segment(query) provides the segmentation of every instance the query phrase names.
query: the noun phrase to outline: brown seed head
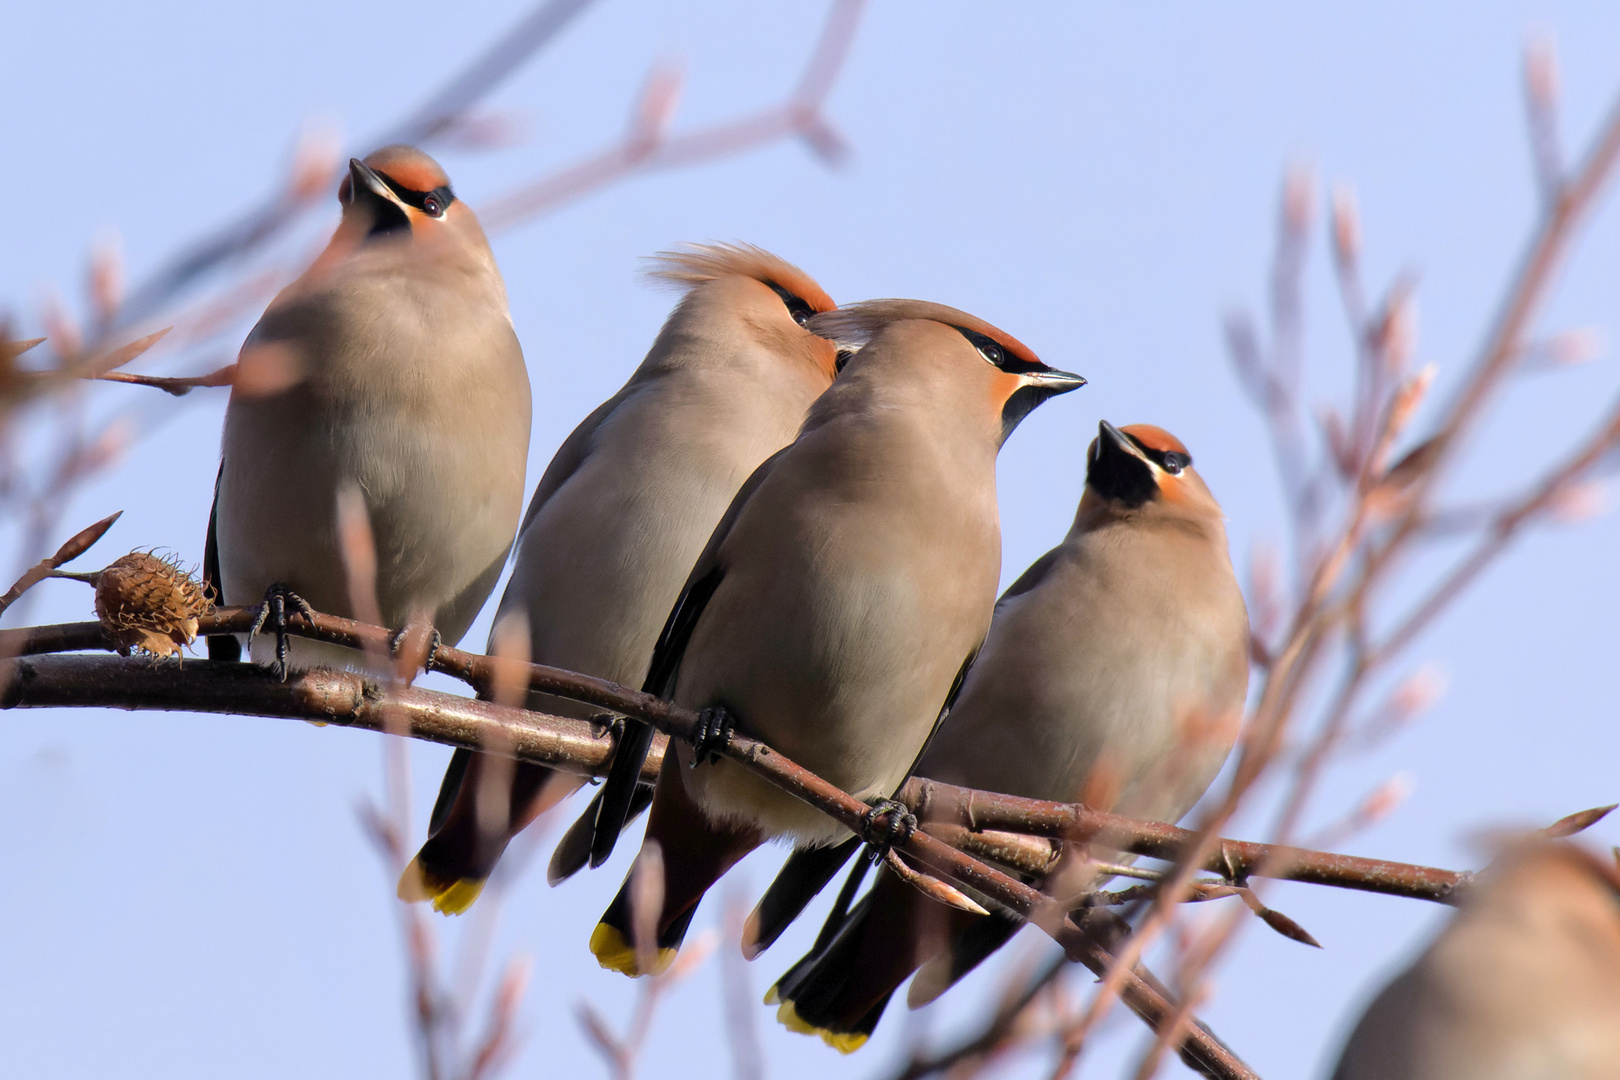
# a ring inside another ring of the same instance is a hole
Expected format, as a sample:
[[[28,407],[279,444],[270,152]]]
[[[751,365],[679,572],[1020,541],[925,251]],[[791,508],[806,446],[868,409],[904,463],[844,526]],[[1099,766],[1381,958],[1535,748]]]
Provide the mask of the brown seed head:
[[[195,640],[200,616],[210,613],[213,607],[198,583],[177,562],[146,552],[133,552],[116,560],[97,575],[95,610],[103,628],[119,652],[126,655],[134,648],[159,656],[168,656]]]

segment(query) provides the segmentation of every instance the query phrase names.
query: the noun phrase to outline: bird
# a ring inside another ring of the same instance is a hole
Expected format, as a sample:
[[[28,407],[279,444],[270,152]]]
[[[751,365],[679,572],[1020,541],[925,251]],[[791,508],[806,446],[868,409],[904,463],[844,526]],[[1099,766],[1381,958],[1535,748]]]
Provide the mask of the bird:
[[[374,542],[376,607],[391,628],[426,618],[442,641],[458,642],[488,597],[506,562],[521,511],[531,417],[529,376],[508,309],[505,285],[474,211],[456,197],[442,168],[420,149],[395,144],[351,162],[339,190],[342,217],[330,242],[308,270],[274,298],[243,344],[224,421],[222,451],[205,551],[205,572],[219,602],[260,605],[279,624],[287,602],[354,618],[336,502],[345,491],[360,494]],[[334,645],[286,638],[279,631],[273,644],[277,668],[364,664],[364,654]],[[240,642],[231,636],[210,638],[210,658],[240,660]],[[249,635],[254,660],[269,661],[272,642]]]
[[[644,689],[702,713],[702,737],[667,751],[655,786],[641,855],[589,941],[601,966],[631,975],[655,973],[672,962],[702,895],[733,863],[768,839],[781,838],[805,849],[836,845],[849,835],[841,825],[715,753],[735,729],[759,740],[859,799],[882,805],[907,775],[988,629],[1001,562],[995,462],[1004,439],[1039,402],[1083,385],[1084,378],[1049,367],[1012,336],[965,312],[921,300],[866,301],[813,317],[807,326],[856,351],[832,386],[815,402],[797,439],[758,468],[733,501],[695,564],[656,644]],[[599,866],[617,836],[647,747],[628,723],[604,785],[592,859]],[[654,949],[634,947],[631,887],[643,863],[663,866],[662,892]]]
[[[1333,1074],[1334,1080],[1612,1080],[1620,1075],[1620,875],[1613,861],[1570,843],[1535,839],[1511,845],[1464,893],[1459,910],[1427,949],[1376,996],[1353,1029]]]
[[[833,342],[804,328],[810,317],[836,308],[832,298],[802,270],[751,244],[715,244],[654,255],[649,275],[684,292],[641,364],[621,390],[591,413],[565,440],[540,481],[520,531],[511,578],[497,610],[496,625],[520,615],[528,629],[530,660],[636,687],[643,682],[662,624],[715,525],[744,481],[762,461],[793,440],[811,403],[833,382],[839,353]],[[399,894],[406,899],[429,899],[440,912],[457,913],[470,907],[513,836],[541,813],[581,786],[585,778],[522,762],[512,766],[463,749],[456,752],[445,778],[430,836],[400,880]],[[563,699],[532,694],[529,707],[589,719],[594,711]],[[553,883],[574,868],[560,848]]]
[[[917,769],[917,775],[956,785],[1051,801],[1082,801],[1136,818],[1173,822],[1189,811],[1218,773],[1237,736],[1248,688],[1248,616],[1229,556],[1222,512],[1179,439],[1152,425],[1114,426],[1104,420],[1087,453],[1086,485],[1071,527],[1062,542],[1035,561],[1000,597],[984,647]],[[914,1007],[935,998],[1016,933],[1023,921],[993,904],[981,915],[934,903],[885,867],[870,891],[847,915],[830,923],[817,947],[778,981],[770,996],[784,1025],[849,1053],[867,1041],[894,990],[921,966],[908,997]],[[744,955],[757,955],[783,928],[769,893],[748,923]],[[1093,847],[1092,855],[1112,862],[1122,856]]]

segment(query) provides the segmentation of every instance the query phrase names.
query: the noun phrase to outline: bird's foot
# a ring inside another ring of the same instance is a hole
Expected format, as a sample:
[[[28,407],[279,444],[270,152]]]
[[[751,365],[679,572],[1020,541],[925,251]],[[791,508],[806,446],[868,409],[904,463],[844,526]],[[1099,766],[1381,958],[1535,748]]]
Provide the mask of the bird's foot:
[[[625,721],[623,717],[615,714],[603,712],[591,716],[587,721],[591,727],[593,738],[600,739],[611,735],[616,742],[623,735]]]
[[[442,636],[436,629],[429,627],[429,635],[426,649],[421,661],[421,666],[424,671],[431,671],[438,651],[442,645]],[[388,639],[389,656],[398,659],[399,652],[412,628],[408,625],[392,632]]]
[[[883,799],[872,806],[862,817],[863,839],[884,854],[897,845],[903,845],[918,830],[917,818],[904,803],[893,799]]]
[[[313,625],[315,612],[311,606],[288,585],[277,582],[269,587],[255,613],[254,619],[248,631],[249,642],[268,625],[276,636],[276,662],[274,669],[278,681],[285,682],[288,676],[288,655],[289,647],[287,629],[288,607],[303,615]]]
[[[735,719],[724,706],[712,706],[701,709],[698,716],[698,724],[691,737],[693,769],[705,761],[718,761],[722,750],[729,746],[735,727]]]

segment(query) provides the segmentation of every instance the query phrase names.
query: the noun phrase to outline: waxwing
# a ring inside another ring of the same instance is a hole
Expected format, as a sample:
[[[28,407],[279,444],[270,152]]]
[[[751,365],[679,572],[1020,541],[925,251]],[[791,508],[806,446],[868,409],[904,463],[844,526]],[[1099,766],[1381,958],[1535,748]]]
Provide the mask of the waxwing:
[[[1086,486],[1072,527],[1060,545],[1043,555],[1002,595],[984,647],[917,770],[919,775],[957,785],[1052,801],[1078,801],[1133,817],[1173,822],[1188,811],[1214,779],[1234,742],[1244,706],[1249,667],[1247,612],[1229,558],[1221,511],[1179,440],[1155,426],[1135,425],[1118,429],[1104,421],[1089,451]],[[823,931],[820,946],[785,975],[771,993],[781,1022],[849,1053],[866,1041],[893,991],[925,961],[909,995],[913,1007],[931,1001],[1012,936],[1023,921],[989,902],[990,915],[976,915],[932,902],[885,867],[865,899]],[[774,885],[744,932],[745,955],[756,955],[783,929],[782,889]],[[1094,884],[1081,865],[1060,890],[1065,895]],[[1121,853],[1092,849],[1092,857],[1118,862]]]
[[[1531,841],[1507,851],[1464,895],[1460,910],[1425,952],[1378,995],[1357,1024],[1332,1076],[1337,1080],[1610,1080],[1620,1076],[1620,877],[1612,857],[1599,857],[1569,843]]]
[[[530,388],[500,273],[473,211],[455,197],[439,164],[415,148],[390,145],[351,165],[339,191],[343,217],[329,245],[306,272],[277,296],[244,342],[224,423],[222,458],[205,553],[205,572],[223,603],[264,605],[278,617],[292,595],[323,612],[354,618],[336,509],[341,494],[362,499],[374,542],[376,603],[387,626],[427,619],[446,642],[459,640],[488,596],[503,567],[520,515],[530,424]],[[289,658],[294,665],[359,663],[360,652],[296,639]],[[273,649],[285,677],[287,641],[254,638],[253,658],[267,660]],[[236,638],[210,638],[210,657],[239,659]]]
[[[716,244],[656,256],[650,276],[686,292],[627,385],[584,420],[561,446],[540,482],[520,532],[514,570],[496,617],[497,628],[514,616],[526,625],[531,660],[637,687],[644,681],[657,636],[704,544],[743,482],[763,460],[793,440],[812,401],[832,382],[838,353],[834,343],[803,328],[812,315],[836,307],[826,293],[801,270],[754,246]],[[400,880],[399,895],[408,900],[432,899],[439,911],[462,912],[473,902],[511,838],[539,814],[579,787],[585,778],[458,749],[445,778],[426,844]],[[529,707],[587,719],[593,710],[562,699],[532,694]],[[577,868],[560,847],[553,882]]]
[[[1084,379],[1049,367],[1015,339],[969,314],[931,303],[887,299],[813,317],[809,328],[860,350],[811,411],[798,438],[759,468],[742,488],[697,561],[659,639],[644,688],[703,713],[707,735],[695,746],[677,742],[665,757],[650,810],[643,856],[656,844],[664,876],[652,969],[671,962],[704,891],[736,861],[768,838],[784,838],[805,849],[837,844],[849,835],[839,824],[713,752],[735,726],[863,801],[881,802],[906,778],[990,624],[1001,554],[994,465],[1000,445],[1023,416],[1047,397],[1080,387]],[[643,725],[628,724],[601,797],[592,860],[599,865],[620,829],[647,748]],[[592,934],[591,948],[603,965],[630,974],[647,974],[632,943],[629,881]]]

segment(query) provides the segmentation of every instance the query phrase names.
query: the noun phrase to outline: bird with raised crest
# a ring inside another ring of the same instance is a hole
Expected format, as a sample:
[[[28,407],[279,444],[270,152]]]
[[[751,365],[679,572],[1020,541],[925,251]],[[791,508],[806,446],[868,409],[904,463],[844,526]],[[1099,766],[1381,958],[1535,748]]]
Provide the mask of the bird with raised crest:
[[[832,382],[838,362],[836,345],[804,327],[811,317],[836,307],[819,285],[800,269],[755,246],[719,244],[656,255],[649,276],[684,292],[649,351],[623,388],[589,415],[561,445],[538,485],[519,535],[512,576],[497,612],[496,627],[516,616],[526,628],[530,660],[634,686],[643,683],[658,634],[704,544],[740,486],[759,464],[794,438],[811,404]],[[401,898],[431,901],[440,912],[462,912],[475,900],[512,838],[537,816],[582,785],[584,777],[461,749],[452,758],[430,826],[430,837],[400,879]],[[590,833],[572,833],[558,848],[550,876],[555,884],[584,863]],[[536,693],[529,706],[562,715],[590,718],[595,709]]]
[[[962,311],[921,301],[887,300],[862,303],[811,318],[808,328],[859,351],[811,411],[796,440],[761,466],[739,492],[695,564],[657,642],[644,689],[702,713],[702,732],[691,744],[677,741],[666,754],[649,812],[644,848],[657,845],[663,880],[662,904],[651,921],[657,941],[635,948],[628,880],[590,938],[599,963],[627,974],[646,974],[671,962],[704,892],[740,858],[770,838],[785,838],[802,849],[838,845],[850,835],[841,825],[719,755],[734,730],[744,732],[878,809],[910,772],[989,626],[1001,558],[995,458],[1018,421],[1043,400],[1083,385],[1083,378],[1050,368],[1013,337]],[[605,860],[627,816],[651,733],[643,724],[628,724],[609,771],[594,823],[593,865]],[[898,824],[904,816],[885,808],[881,820]]]

